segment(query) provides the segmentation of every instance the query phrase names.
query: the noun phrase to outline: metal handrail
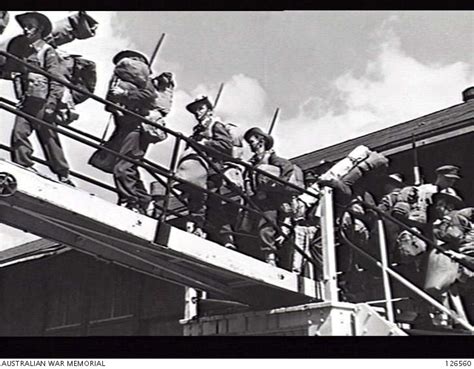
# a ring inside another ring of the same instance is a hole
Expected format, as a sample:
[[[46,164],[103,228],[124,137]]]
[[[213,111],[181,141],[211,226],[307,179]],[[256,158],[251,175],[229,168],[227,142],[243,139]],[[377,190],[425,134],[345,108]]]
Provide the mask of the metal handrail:
[[[0,109],[3,109],[13,114],[21,116],[26,119],[32,120],[68,137],[72,138],[82,143],[97,149],[102,149],[120,158],[135,164],[140,167],[144,168],[146,170],[157,179],[162,180],[158,177],[156,177],[156,171],[161,175],[173,180],[187,185],[198,190],[205,192],[210,195],[215,196],[227,202],[235,204],[247,210],[256,214],[261,214],[257,211],[247,206],[241,204],[232,199],[200,187],[194,184],[169,173],[167,169],[153,162],[148,163],[144,163],[119,153],[113,150],[95,143],[86,141],[82,138],[78,137],[71,133],[55,126],[54,124],[43,121],[31,115],[10,107],[0,101]]]
[[[246,167],[249,171],[254,171],[274,180],[286,186],[315,197],[314,193],[290,183],[257,168],[255,168],[249,164],[222,153],[217,150],[204,146],[196,142],[192,139],[185,137],[182,133],[176,132],[168,128],[151,121],[142,116],[119,105],[97,96],[72,84],[66,80],[55,76],[39,68],[28,63],[12,54],[5,51],[0,51],[0,55],[11,58],[30,69],[51,79],[73,90],[80,92],[101,103],[115,108],[123,113],[130,115],[155,127],[177,138],[185,141],[190,146],[216,171],[217,175],[221,177],[249,203],[256,209],[258,214],[264,218],[272,227],[274,227],[278,234],[288,239],[287,235],[281,231],[280,227],[261,211],[257,205],[242,191],[224,175],[218,170],[212,160],[207,157],[207,151],[225,158],[227,160]],[[316,265],[316,261],[291,241],[292,248]],[[223,197],[222,199],[228,202],[233,202]],[[239,208],[244,208],[244,205],[238,204]],[[165,175],[169,179],[176,179]],[[202,191],[209,192],[205,189],[201,188]],[[252,211],[256,211],[253,209],[246,209]],[[214,195],[220,195],[213,193]]]
[[[389,267],[384,266],[381,262],[371,255],[359,247],[349,240],[344,231],[340,227],[339,233],[343,240],[350,246],[374,263],[380,268],[394,278],[404,285],[413,292],[415,293],[432,305],[449,315],[452,318],[458,323],[471,332],[474,333],[474,327],[467,322],[452,311],[440,303],[430,295],[415,285],[407,279],[398,273],[393,270]]]
[[[5,51],[0,50],[0,54],[8,58],[11,58],[21,64],[37,73],[41,74],[73,90],[85,95],[94,100],[124,113],[130,115],[167,133],[175,137],[183,140],[202,154],[203,152],[208,152],[219,156],[230,162],[241,165],[250,171],[253,171],[263,175],[277,182],[300,192],[308,194],[314,197],[314,193],[284,180],[267,172],[253,166],[239,159],[234,158],[231,156],[209,147],[205,147],[205,150],[202,149],[203,145],[197,143],[192,139],[183,135],[182,133],[174,131],[166,127],[156,123],[136,113],[108,100],[101,98],[96,95],[91,93],[72,84],[66,80],[53,75],[47,72],[42,69],[28,63],[14,55]]]
[[[379,267],[383,272],[388,274],[397,280],[410,290],[440,310],[444,312],[465,328],[474,333],[474,327],[456,314],[450,309],[445,307],[429,294],[389,267],[352,242],[347,236],[341,226],[339,228],[339,234],[346,243]],[[360,199],[355,199],[343,209],[342,214],[348,212],[348,208],[355,203],[361,204],[372,210],[378,214],[380,218],[385,218],[395,223],[404,229],[441,252],[452,260],[454,259],[446,253],[447,250],[426,237],[413,231],[409,226],[374,206]],[[460,263],[461,264],[471,270],[471,268],[463,263]],[[460,261],[458,260],[453,260],[459,263]]]
[[[425,236],[415,231],[409,226],[392,216],[386,213],[374,206],[364,201],[359,199],[355,199],[352,203],[347,206],[346,209],[350,206],[355,203],[360,203],[369,209],[375,212],[380,216],[387,219],[401,227],[405,230],[411,233],[411,234],[425,242],[442,253],[446,256],[462,265],[468,269],[474,272],[474,268],[462,260],[456,260],[450,256],[447,252],[448,250],[441,245],[437,244]]]
[[[82,180],[86,182],[90,183],[107,190],[116,193],[117,191],[115,188],[107,184],[102,182],[86,176],[80,173],[73,171],[69,171],[72,176]],[[47,161],[36,157],[32,157],[33,161],[43,165],[47,165]],[[10,152],[14,151],[9,147],[5,145],[1,144],[0,145],[0,149]]]
[[[147,170],[154,178],[163,183],[159,177],[157,177],[155,171],[167,178],[190,186],[201,191],[205,192],[211,196],[215,196],[226,202],[233,203],[239,207],[263,217],[276,229],[279,234],[284,234],[276,223],[272,222],[255,204],[254,208],[244,205],[234,200],[219,194],[200,187],[192,183],[175,176],[174,174],[170,174],[167,169],[157,164],[150,161],[146,163],[142,163],[138,160],[132,159],[113,150],[100,145],[89,142],[57,127],[53,124],[41,120],[35,117],[16,109],[10,107],[11,102],[3,98],[1,99],[6,101],[8,105],[4,102],[0,102],[0,108],[8,111],[11,113],[22,116],[23,118],[28,119],[47,126],[51,129],[92,147],[104,150],[123,159],[131,162]],[[317,263],[313,258],[292,242],[291,246],[298,252],[301,253],[304,258],[316,265]],[[93,139],[99,142],[99,139],[91,135],[76,129],[74,129],[76,133],[84,134]],[[231,185],[235,186],[222,174],[218,172],[217,173],[223,176]],[[63,128],[70,128],[68,125],[60,124]],[[211,160],[210,165],[215,165]],[[241,195],[245,198],[245,193]],[[205,159],[209,160],[207,157]]]

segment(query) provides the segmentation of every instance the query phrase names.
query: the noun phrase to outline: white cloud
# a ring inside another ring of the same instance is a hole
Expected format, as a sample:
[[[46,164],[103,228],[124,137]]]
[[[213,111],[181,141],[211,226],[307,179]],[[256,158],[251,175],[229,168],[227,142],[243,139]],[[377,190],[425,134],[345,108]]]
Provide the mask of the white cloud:
[[[282,154],[290,157],[308,152],[418,117],[462,102],[461,91],[474,83],[473,67],[462,62],[443,65],[438,63],[427,64],[419,61],[404,52],[399,39],[390,27],[391,23],[397,19],[391,19],[375,35],[375,39],[384,37],[378,44],[374,58],[368,62],[361,76],[355,76],[353,71],[346,72],[333,81],[331,98],[316,95],[301,104],[299,116],[279,122],[276,131],[278,145]]]

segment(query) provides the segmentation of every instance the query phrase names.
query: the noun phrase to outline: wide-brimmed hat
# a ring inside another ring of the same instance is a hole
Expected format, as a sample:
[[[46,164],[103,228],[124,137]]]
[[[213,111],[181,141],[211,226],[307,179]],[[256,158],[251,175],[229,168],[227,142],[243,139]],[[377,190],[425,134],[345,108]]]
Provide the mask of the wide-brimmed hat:
[[[193,114],[203,105],[207,106],[211,111],[213,108],[213,106],[207,96],[202,96],[197,98],[192,102],[187,105],[186,108],[189,112]]]
[[[43,39],[44,38],[50,34],[52,30],[52,24],[48,17],[47,18],[44,14],[37,12],[28,12],[17,15],[15,18],[18,23],[23,27],[24,21],[29,18],[33,18],[37,20],[39,23],[42,29],[41,35]]]
[[[260,136],[264,138],[265,144],[265,149],[268,150],[272,148],[274,144],[274,140],[273,140],[272,136],[271,136],[263,131],[258,127],[253,127],[245,132],[244,137],[245,141],[249,142],[251,136]]]
[[[445,165],[440,167],[435,170],[437,174],[442,175],[448,178],[460,179],[461,178],[459,174],[460,168],[456,166],[452,165]]]
[[[316,182],[318,178],[312,171],[309,171],[304,173],[304,180],[305,184],[312,183]]]
[[[464,205],[464,201],[459,196],[453,189],[447,188],[448,189],[441,190],[441,191],[434,194],[432,198],[433,204],[435,204],[439,199],[443,199],[447,201],[455,206],[455,209],[461,209]]]
[[[149,62],[146,56],[139,52],[132,50],[123,50],[115,55],[112,60],[115,65],[119,63],[123,58],[132,57],[138,57],[144,60],[148,66]]]

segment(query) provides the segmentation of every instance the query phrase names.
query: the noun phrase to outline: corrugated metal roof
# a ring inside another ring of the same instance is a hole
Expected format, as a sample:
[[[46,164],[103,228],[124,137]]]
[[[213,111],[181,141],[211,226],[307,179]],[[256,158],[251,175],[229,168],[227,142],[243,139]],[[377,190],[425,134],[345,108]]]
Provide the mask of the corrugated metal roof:
[[[46,256],[53,255],[70,250],[70,248],[57,242],[45,239],[41,239],[32,241],[0,252],[0,267],[4,267],[10,265]]]
[[[389,149],[410,143],[412,134],[416,134],[417,139],[427,138],[439,135],[473,124],[474,118],[474,100],[444,109],[394,126],[362,136],[306,154],[293,158],[292,161],[303,169],[308,169],[313,167],[322,159],[335,161],[342,158],[358,145],[364,145],[374,150],[380,151]]]

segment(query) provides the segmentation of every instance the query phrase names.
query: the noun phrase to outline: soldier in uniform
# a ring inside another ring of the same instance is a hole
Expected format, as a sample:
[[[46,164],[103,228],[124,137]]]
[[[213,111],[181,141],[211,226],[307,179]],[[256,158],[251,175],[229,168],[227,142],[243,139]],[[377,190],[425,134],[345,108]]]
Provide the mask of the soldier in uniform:
[[[277,156],[273,148],[274,141],[272,137],[264,132],[258,126],[250,129],[244,134],[244,138],[254,155],[249,159],[249,163],[253,166],[265,170],[272,170],[272,166],[276,170],[275,174],[283,180],[288,181],[293,173],[293,164],[288,160]],[[266,216],[275,223],[282,220],[288,216],[288,209],[292,209],[290,205],[292,194],[284,191],[281,185],[277,184],[265,177],[260,175],[255,175],[253,193],[254,191],[253,199]],[[258,222],[261,251],[264,253],[265,261],[273,266],[277,266],[277,258],[276,253],[283,240],[283,236],[277,236],[277,232],[273,225],[269,224],[265,218],[261,217]],[[289,233],[289,229],[285,227],[282,230]]]
[[[125,50],[120,52],[113,58],[113,62],[116,66],[110,85],[107,99],[112,101],[142,116],[147,116],[152,109],[157,96],[152,81],[147,58],[139,52],[131,50]],[[151,198],[140,178],[140,174],[137,165],[129,161],[108,153],[99,149],[92,156],[89,163],[97,168],[113,174],[115,184],[118,194],[118,204],[141,214],[145,214]],[[144,134],[141,119],[125,114],[111,106],[107,106],[106,110],[112,112],[116,128],[105,146],[135,160],[143,160],[150,142],[149,137]],[[120,77],[116,74],[119,68]]]
[[[320,220],[318,216],[316,216],[316,204],[308,208],[305,203],[296,196],[294,196],[292,200],[294,241],[296,246],[302,249],[307,254],[309,254],[313,245],[316,235],[320,229]],[[294,250],[292,261],[292,272],[296,273],[300,275],[305,275],[306,260],[303,257],[298,251]],[[307,172],[304,177],[305,187],[308,191],[314,192],[316,196],[320,195],[316,188],[317,178],[313,172]],[[322,272],[322,264],[318,264],[315,272],[311,264],[309,270],[309,275],[312,276],[316,275],[319,279]],[[321,261],[321,255],[319,247],[315,245],[314,253],[318,262]]]
[[[16,116],[11,139],[12,161],[26,167],[32,168],[33,164],[32,158],[33,150],[29,137],[34,129],[35,130],[45,155],[49,168],[57,175],[60,182],[74,186],[69,177],[69,166],[64,154],[57,132],[44,125]],[[25,70],[21,77],[24,90],[20,103],[20,109],[24,112],[49,123],[54,123],[58,108],[65,90],[64,86],[40,74],[35,73]],[[49,19],[43,14],[36,12],[28,12],[16,16],[17,21],[23,29],[24,37],[30,46],[30,55],[25,58],[27,62],[46,71],[60,79],[63,74],[58,55],[54,48],[45,42],[44,38],[51,33],[52,25]]]
[[[208,150],[208,148],[216,150],[228,156],[232,155],[232,137],[224,125],[214,116],[212,104],[206,96],[202,96],[185,107],[194,116],[197,121],[190,138],[199,144],[218,169],[222,171],[222,163],[225,157]],[[204,192],[178,185],[183,189],[187,196],[189,214],[192,221],[188,222],[186,226],[187,230],[201,237],[205,237],[204,228],[207,221],[219,231],[217,237],[221,243],[233,249],[233,241],[229,233],[225,233],[227,221],[226,215],[222,210],[223,202]],[[183,153],[178,166],[177,176],[190,181],[201,187],[220,194],[223,180],[207,162],[189,146]]]
[[[433,205],[436,219],[432,224],[433,235],[436,242],[449,250],[458,259],[458,253],[468,257],[473,255],[474,247],[474,233],[472,223],[473,208],[463,208],[464,204],[461,198],[445,189],[433,195]],[[457,282],[472,282],[473,272],[461,266],[436,249],[432,249],[429,253],[424,287],[427,291],[438,299],[447,307],[451,304],[460,316],[466,319],[466,315],[459,296],[459,286]],[[431,308],[433,325],[450,326],[449,318],[444,314]]]

